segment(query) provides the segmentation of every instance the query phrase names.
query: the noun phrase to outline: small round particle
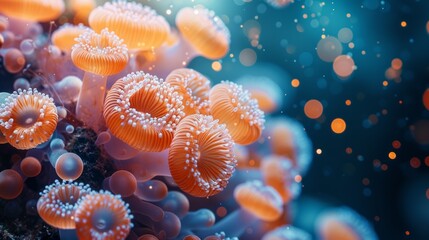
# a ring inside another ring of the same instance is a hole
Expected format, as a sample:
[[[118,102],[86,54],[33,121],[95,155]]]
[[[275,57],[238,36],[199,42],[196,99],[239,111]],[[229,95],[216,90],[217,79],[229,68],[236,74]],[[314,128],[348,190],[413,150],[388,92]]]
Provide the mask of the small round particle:
[[[346,128],[346,123],[343,119],[339,118],[335,118],[331,123],[331,128],[334,133],[340,134],[344,132]]]
[[[323,111],[323,106],[321,102],[315,99],[308,100],[304,107],[304,112],[307,117],[311,119],[316,119],[320,117],[322,115]]]
[[[109,180],[109,183],[110,189],[114,194],[118,194],[122,196],[123,197],[127,197],[133,195],[133,194],[136,190],[137,186],[137,181],[133,174],[127,171],[123,170],[119,170],[112,174],[112,175]]]
[[[13,48],[8,50],[4,56],[4,66],[6,70],[10,73],[14,74],[19,72],[24,68],[26,61],[24,56],[22,52],[15,48]]]
[[[23,159],[20,164],[20,168],[23,174],[28,177],[34,177],[40,174],[42,168],[41,164],[39,160],[33,157],[27,157]]]
[[[8,169],[0,172],[0,198],[5,199],[13,199],[20,195],[23,189],[23,180],[19,173],[14,170],[10,169]]]
[[[14,90],[23,89],[28,89],[30,88],[30,84],[28,80],[24,78],[19,78],[15,80],[13,86]]]
[[[80,177],[83,171],[83,162],[81,158],[76,154],[67,152],[67,153],[62,154],[57,160],[55,167],[56,172],[59,177],[64,180],[75,180]]]

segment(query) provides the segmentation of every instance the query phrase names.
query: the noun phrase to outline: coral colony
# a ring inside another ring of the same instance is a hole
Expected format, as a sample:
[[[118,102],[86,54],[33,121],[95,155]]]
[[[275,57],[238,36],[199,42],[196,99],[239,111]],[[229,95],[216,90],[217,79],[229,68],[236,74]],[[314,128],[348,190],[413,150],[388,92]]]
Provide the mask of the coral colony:
[[[303,127],[295,119],[269,116],[283,106],[282,94],[276,82],[267,78],[241,79],[237,81],[224,80],[214,85],[204,74],[186,66],[197,56],[215,61],[228,55],[231,40],[230,32],[220,17],[200,4],[175,11],[175,24],[170,23],[158,12],[142,3],[120,0],[101,3],[90,0],[0,0],[0,52],[2,59],[1,74],[17,80],[13,84],[14,91],[0,93],[0,142],[7,146],[2,154],[0,178],[0,239],[206,239],[274,239],[305,240],[314,237],[327,240],[344,239],[378,239],[368,222],[348,207],[329,209],[318,217],[313,234],[293,225],[291,202],[300,195],[302,178],[306,174],[312,159],[312,145]],[[328,37],[321,41],[320,51],[339,43],[337,39]],[[280,9],[293,1],[266,1],[272,6]],[[349,57],[334,59],[342,66],[354,65]],[[317,112],[320,102],[316,101],[309,111],[311,116],[321,116]],[[338,74],[346,78],[351,73],[341,66]],[[323,52],[323,57],[329,60],[333,56]]]

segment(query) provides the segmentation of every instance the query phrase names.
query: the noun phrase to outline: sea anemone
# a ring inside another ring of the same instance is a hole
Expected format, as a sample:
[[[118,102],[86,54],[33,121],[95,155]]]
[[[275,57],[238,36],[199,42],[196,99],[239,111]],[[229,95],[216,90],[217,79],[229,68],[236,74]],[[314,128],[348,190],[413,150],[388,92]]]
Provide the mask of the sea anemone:
[[[282,104],[283,106],[284,98],[283,100],[285,94],[283,89],[273,80],[269,77],[263,76],[252,76],[246,75],[237,79],[237,83],[242,85],[246,89],[248,90],[252,97],[257,100],[260,108],[264,113],[271,113],[282,109]]]
[[[30,149],[49,140],[56,128],[58,119],[56,108],[53,102],[53,99],[42,93],[40,93],[35,89],[23,90],[19,89],[5,99],[5,102],[1,104],[0,117],[0,128],[6,139],[11,145],[18,149]]]
[[[338,239],[347,240],[356,240],[360,239],[371,240],[377,240],[378,238],[369,222],[354,211],[346,207],[339,207],[324,211],[318,216],[316,220],[315,227],[316,234],[319,239],[328,240],[334,240]]]
[[[282,203],[281,199],[278,193],[273,188],[264,185],[258,181],[251,181],[237,186],[234,191],[234,196],[238,204],[245,210],[251,213],[256,216],[260,219],[267,221],[273,221],[279,218],[283,212]]]
[[[261,164],[260,170],[265,184],[272,187],[279,193],[282,198],[283,203],[287,203],[295,197],[300,193],[301,186],[297,185],[293,178],[298,175],[297,170],[293,169],[292,161],[285,157],[271,155],[264,158]]]
[[[149,7],[143,6],[139,3],[131,2],[127,2],[123,0],[119,0],[120,1],[107,2],[102,6],[95,8],[91,13],[89,17],[89,25],[96,31],[100,31],[107,27],[121,38],[123,39],[129,50],[152,50],[158,47],[167,39],[170,29],[170,28],[166,20]]]
[[[261,135],[265,120],[264,119],[264,113],[259,109],[258,102],[252,98],[248,91],[244,90],[241,86],[229,81],[225,81],[216,85],[211,89],[209,98],[210,102],[210,111],[214,118],[219,120],[220,123],[226,124],[227,127],[234,141],[239,144],[246,145],[255,142]]]
[[[173,134],[177,125],[184,115],[182,101],[178,94],[174,91],[172,87],[156,77],[142,72],[137,72],[129,74],[116,82],[108,93],[104,109],[104,115],[107,126],[113,135],[133,147],[143,151],[154,151],[159,152],[169,147],[173,138]]]
[[[296,227],[290,225],[286,225],[277,228],[267,233],[263,236],[262,240],[311,240],[312,238],[310,234]]]
[[[270,138],[269,143],[273,154],[281,156],[288,158],[292,161],[293,167],[297,170],[299,174],[304,175],[307,171],[310,165],[312,158],[312,144],[305,131],[304,127],[300,123],[295,120],[284,117],[279,118],[271,120],[267,127],[267,133]]]
[[[199,6],[195,8],[186,7],[180,10],[176,16],[176,25],[181,34],[176,34],[173,30],[166,42],[166,44],[157,49],[155,53],[155,58],[145,63],[142,67],[145,71],[149,71],[154,74],[160,77],[166,77],[172,70],[185,67],[194,57],[201,56],[211,59],[218,59],[223,57],[228,53],[230,42],[230,34],[228,29],[220,18],[214,14],[214,12]]]
[[[171,85],[179,95],[183,97],[184,111],[186,115],[196,114],[194,113],[209,114],[209,101],[210,81],[204,76],[200,73],[192,69],[184,68],[173,70],[166,78],[165,81]]]
[[[76,108],[76,114],[78,119],[82,121],[92,129],[97,132],[100,127],[102,120],[102,111],[104,102],[106,87],[107,76],[115,74],[123,70],[128,62],[128,51],[122,40],[114,33],[104,29],[99,34],[90,29],[86,31],[76,39],[77,43],[72,48],[71,57],[74,64],[79,68],[85,71],[82,88],[79,97]]]
[[[219,232],[224,232],[229,236],[238,237],[244,232],[246,228],[255,223],[258,219],[271,222],[277,220],[283,213],[282,201],[280,196],[272,187],[264,185],[263,183],[257,180],[240,183],[234,190],[234,198],[241,208],[231,213],[226,217],[211,227],[194,231],[200,236],[207,236]],[[241,223],[238,225],[235,223]]]
[[[225,126],[213,120],[212,116],[207,116],[196,114],[185,117],[179,124],[172,143],[169,154],[169,167],[173,178],[178,186],[184,191],[194,196],[205,197],[216,194],[223,190],[226,186],[235,169],[236,162],[233,150],[233,142]]]
[[[133,225],[131,222],[132,216],[127,204],[122,201],[118,195],[116,196],[107,191],[102,191],[99,193],[92,193],[87,195],[80,200],[74,215],[74,219],[76,224],[76,229],[78,237],[82,240],[91,239],[125,239]]]
[[[76,208],[78,205],[78,200],[89,193],[91,190],[88,185],[84,185],[83,183],[73,183],[65,182],[61,183],[57,180],[52,184],[45,187],[44,191],[40,193],[41,197],[39,199],[37,203],[37,210],[41,218],[47,223],[52,226],[56,228],[63,229],[75,229],[74,215]]]
[[[72,11],[74,14],[73,22],[76,24],[82,23],[83,24],[88,25],[88,18],[91,12],[96,6],[96,0],[69,0],[69,6]]]
[[[0,0],[0,12],[7,16],[23,20],[32,21],[40,21],[44,22],[54,20],[58,18],[63,12],[65,8],[64,1],[62,0],[4,0]]]
[[[90,29],[89,28],[81,24],[77,25],[73,25],[68,23],[63,25],[52,33],[52,35],[51,40],[53,44],[63,51],[67,53],[71,52],[73,45],[77,44],[76,38],[77,38],[86,31]]]
[[[212,59],[219,59],[226,55],[229,49],[230,39],[230,34],[228,29],[220,18],[214,14],[214,12],[202,7],[193,8],[187,7],[179,11],[176,16],[176,24],[183,37],[198,53],[207,58]]]

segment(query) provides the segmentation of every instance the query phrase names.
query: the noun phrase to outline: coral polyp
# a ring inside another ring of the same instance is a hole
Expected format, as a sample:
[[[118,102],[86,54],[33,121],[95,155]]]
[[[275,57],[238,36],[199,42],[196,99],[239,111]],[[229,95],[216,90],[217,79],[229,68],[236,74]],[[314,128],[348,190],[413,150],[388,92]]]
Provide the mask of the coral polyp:
[[[85,71],[83,82],[76,108],[76,112],[77,118],[96,131],[98,131],[103,121],[101,116],[105,96],[107,76],[113,75],[123,70],[128,62],[128,49],[121,39],[113,32],[111,32],[107,29],[102,29],[100,35],[89,28],[76,39],[76,44],[72,46],[71,58],[74,64],[79,68]],[[95,95],[93,91],[98,91]]]
[[[224,57],[229,50],[230,38],[230,33],[228,29],[224,24],[222,20],[211,11],[203,7],[189,8],[184,8],[179,11],[176,16],[176,24],[183,37],[190,43],[194,49],[202,55],[210,59],[216,59]]]
[[[99,34],[89,29],[85,31],[76,38],[76,43],[72,48],[71,56],[74,63],[77,67],[87,72],[90,72],[97,75],[108,76],[119,72],[124,68],[128,61],[128,49],[121,39],[113,32],[110,32],[107,28],[102,30]]]
[[[0,113],[0,128],[7,141],[13,146],[19,149],[28,149],[35,148],[36,146],[49,140],[56,128],[58,119],[57,111],[52,98],[45,94],[38,92],[37,89],[20,90],[20,89],[16,92],[14,92],[5,99],[4,103],[1,104],[2,111]]]
[[[210,81],[204,76],[198,72],[192,69],[182,68],[184,69],[177,69],[171,72],[166,78],[166,82],[170,84],[183,98],[184,112],[188,115],[198,113],[205,114],[209,114],[209,100],[208,102],[210,87]]]
[[[39,0],[2,0],[0,3],[0,12],[6,15],[6,16],[29,21],[51,21],[56,19],[62,14],[65,9],[65,5],[63,0],[37,1]]]
[[[99,31],[105,28],[107,28],[116,33],[119,37],[123,39],[128,48],[134,50],[151,50],[158,47],[166,40],[170,30],[169,24],[167,22],[162,16],[157,14],[154,10],[147,6],[144,6],[138,3],[119,0],[120,1],[106,2],[105,4],[94,9],[89,16],[89,24],[94,30]]]
[[[214,118],[219,120],[220,123],[226,124],[227,127],[234,141],[240,144],[246,145],[255,142],[261,136],[264,125],[264,113],[259,109],[258,102],[252,98],[248,91],[242,88],[242,86],[232,82],[223,82],[213,87],[210,92],[210,111]]]
[[[41,196],[37,203],[37,210],[41,218],[47,223],[52,226],[56,228],[63,229],[74,229],[75,225],[74,216],[79,199],[91,192],[91,190],[88,185],[73,183],[63,182],[55,181],[55,183],[51,185],[47,186],[43,192],[41,192]]]
[[[234,143],[225,126],[220,124],[210,116],[196,114],[188,116],[180,122],[175,133],[174,138],[169,151],[169,167],[173,178],[178,186],[184,191],[194,196],[205,197],[216,194],[222,191],[226,186],[235,169],[236,162],[233,147]]]
[[[107,126],[112,133],[114,135],[134,148],[145,151],[161,151],[169,147],[173,138],[174,132],[178,124],[184,116],[182,103],[182,99],[169,84],[158,78],[149,74],[142,72],[136,72],[127,75],[126,77],[120,79],[113,85],[106,98],[106,102],[104,108],[104,115]]]
[[[54,32],[53,33],[51,39],[52,39],[52,43],[60,49],[65,52],[71,52],[73,45],[77,44],[76,38],[77,38],[87,30],[90,30],[85,26],[81,24],[80,24],[76,26],[71,24],[67,24],[63,25]]]
[[[74,220],[76,225],[76,231],[79,239],[125,239],[129,232],[132,226],[131,219],[134,217],[131,215],[127,205],[122,201],[119,196],[112,195],[110,192],[101,191],[100,193],[92,193],[87,195],[79,200],[79,203],[74,216]]]

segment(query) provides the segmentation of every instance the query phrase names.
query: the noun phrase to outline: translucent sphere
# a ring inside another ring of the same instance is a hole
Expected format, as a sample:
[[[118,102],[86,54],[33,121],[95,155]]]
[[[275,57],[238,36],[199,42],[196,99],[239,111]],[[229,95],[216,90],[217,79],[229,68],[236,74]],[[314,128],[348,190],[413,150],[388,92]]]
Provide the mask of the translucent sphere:
[[[32,54],[34,52],[35,48],[35,46],[33,40],[29,39],[24,39],[20,44],[20,49],[23,54],[28,55]]]
[[[83,162],[81,158],[77,155],[73,153],[67,153],[69,152],[62,154],[58,159],[55,165],[55,169],[57,174],[61,179],[66,180],[75,180],[80,177],[83,171]]]
[[[23,89],[21,90],[28,89],[30,88],[30,84],[28,80],[24,78],[19,78],[15,80],[13,86],[14,90]]]
[[[5,199],[13,199],[20,195],[23,189],[23,180],[19,173],[14,170],[10,169],[8,169],[0,172],[0,198]]]

